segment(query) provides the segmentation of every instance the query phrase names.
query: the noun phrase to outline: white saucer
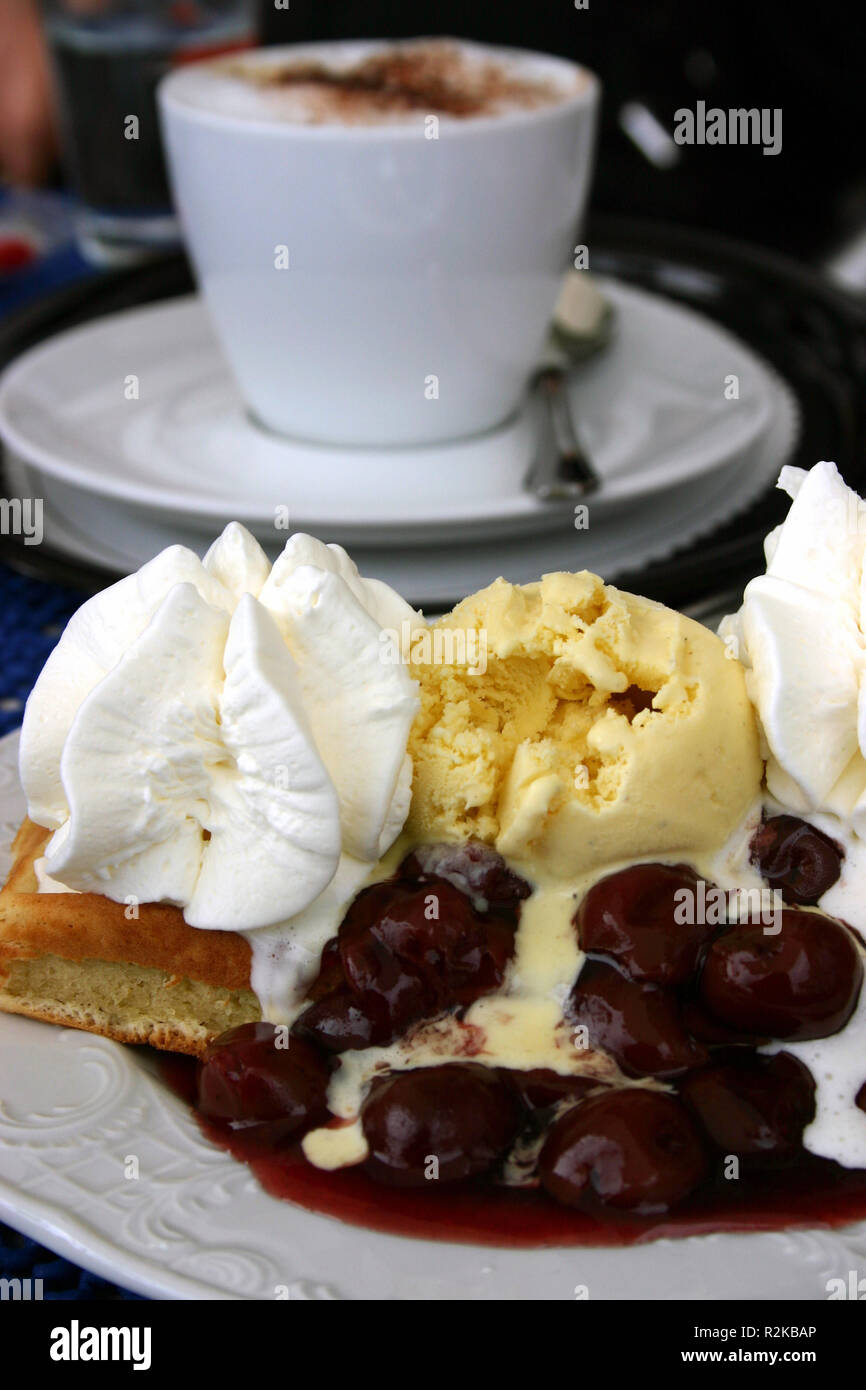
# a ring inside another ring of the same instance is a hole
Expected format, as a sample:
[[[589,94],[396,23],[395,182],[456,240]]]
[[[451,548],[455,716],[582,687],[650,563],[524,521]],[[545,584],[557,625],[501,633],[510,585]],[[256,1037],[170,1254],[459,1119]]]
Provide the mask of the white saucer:
[[[597,500],[589,501],[589,529],[575,529],[573,513],[559,513],[556,527],[536,536],[460,543],[460,535],[449,545],[352,545],[352,554],[363,573],[380,577],[428,612],[445,608],[502,574],[514,582],[528,582],[551,570],[589,568],[608,577],[665,557],[741,512],[774,481],[781,466],[789,460],[799,434],[799,413],[791,392],[777,377],[772,379],[770,426],[742,458],[708,475],[597,516]],[[215,532],[202,532],[163,513],[157,515],[43,475],[39,470],[7,455],[7,484],[16,495],[43,497],[45,543],[71,559],[126,572],[135,569],[168,544],[183,543],[203,554]],[[275,554],[287,535],[270,527],[265,547]],[[326,526],[319,532],[323,540],[335,539]]]
[[[568,507],[540,503],[521,486],[532,455],[533,435],[528,408],[496,432],[444,446],[383,451],[331,449],[284,439],[261,430],[247,417],[199,299],[188,297],[113,315],[64,333],[22,355],[0,381],[0,434],[11,451],[50,478],[195,530],[213,533],[228,517],[243,520],[260,534],[272,536],[275,509],[288,506],[292,528],[312,531],[342,542],[400,546],[497,538],[562,528]],[[593,503],[593,518],[744,460],[770,425],[777,397],[773,372],[743,344],[708,319],[645,291],[606,279],[598,282],[617,312],[613,342],[603,353],[575,369],[570,385],[571,404],[580,434],[604,481]],[[738,377],[739,399],[726,399],[725,383]],[[139,399],[125,399],[128,379],[137,378]]]

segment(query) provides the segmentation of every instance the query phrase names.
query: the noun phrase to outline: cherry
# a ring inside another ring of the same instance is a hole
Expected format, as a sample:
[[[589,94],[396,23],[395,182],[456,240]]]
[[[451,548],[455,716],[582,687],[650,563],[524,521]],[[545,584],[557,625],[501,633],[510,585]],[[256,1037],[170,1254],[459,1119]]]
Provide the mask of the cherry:
[[[560,1101],[581,1099],[588,1091],[599,1087],[600,1083],[592,1077],[561,1074],[547,1068],[536,1068],[523,1071],[501,1069],[499,1074],[515,1088],[526,1106],[531,1110],[550,1109]]]
[[[384,1007],[377,1008],[375,998],[367,998],[362,1004],[347,987],[343,986],[321,996],[306,1009],[295,1022],[292,1034],[310,1038],[322,1049],[330,1053],[387,1045],[392,1040],[392,1030],[387,1012]]]
[[[208,1047],[197,1071],[195,1107],[205,1116],[235,1128],[256,1128],[256,1138],[264,1146],[277,1146],[328,1120],[327,1093],[330,1076],[330,1065],[311,1044],[291,1034],[285,1047],[277,1046],[285,1032],[267,1022],[244,1024],[218,1036]]]
[[[308,992],[308,998],[315,1000],[320,999],[338,989],[345,983],[340,955],[338,937],[333,937],[328,940],[324,946],[320,960],[319,972]]]
[[[376,1180],[395,1186],[420,1187],[431,1181],[454,1182],[486,1171],[509,1149],[523,1121],[522,1107],[511,1088],[493,1071],[475,1064],[452,1064],[393,1073],[375,1082],[362,1111],[363,1130],[371,1151],[364,1168]]]
[[[467,1005],[482,995],[499,990],[514,949],[514,922],[500,916],[479,914],[465,894],[445,879],[431,877],[426,883],[414,886],[388,881],[364,889],[351,904],[340,927],[335,946],[329,942],[323,953],[321,974],[312,991],[314,1001],[297,1022],[300,1031],[314,1036],[330,1051],[387,1044],[423,1018],[434,1017],[447,1009]]]
[[[689,997],[682,1003],[681,1016],[682,1024],[689,1035],[702,1044],[716,1046],[734,1045],[748,1043],[753,1045],[761,1041],[767,1041],[767,1038],[756,1037],[752,1034],[744,1034],[733,1028],[725,1026],[704,1008],[699,1000]]]
[[[866,1082],[864,1082],[857,1092],[855,1099],[855,1105],[866,1113]]]
[[[788,909],[781,913],[779,933],[768,934],[756,924],[740,923],[729,927],[712,945],[707,954],[700,982],[700,1002],[722,1023],[743,1033],[772,1038],[811,1039],[832,1035],[845,1025],[855,1006],[863,976],[862,963],[851,934],[837,921],[814,912]]]
[[[632,1075],[668,1076],[702,1065],[706,1060],[706,1051],[688,1035],[683,1026],[677,1001],[669,992],[655,985],[638,983],[628,979],[615,967],[599,961],[588,961],[583,967],[570,997],[569,1016],[574,1023],[587,1026],[589,1046],[611,1053],[624,1071]]]
[[[597,1202],[646,1214],[663,1211],[689,1195],[707,1175],[707,1157],[697,1129],[685,1108],[673,1096],[636,1088],[615,1089],[587,1099],[563,1115],[552,1128],[541,1154],[539,1172],[543,1186],[555,1200],[570,1206],[591,1205]]]
[[[688,865],[637,864],[607,876],[595,884],[584,897],[575,918],[583,951],[612,957],[632,979],[664,985],[681,985],[689,979],[695,968],[699,951],[716,928],[683,922],[678,894],[688,894],[693,904],[697,897],[698,876]]]
[[[471,840],[463,844],[434,844],[419,846],[403,862],[400,868],[400,876],[416,882],[424,882],[433,877],[447,881],[471,898],[484,900],[483,904],[475,903],[483,911],[490,907],[502,907],[513,910],[531,893],[530,885],[510,868],[499,853],[479,841]]]
[[[506,966],[514,950],[514,930],[499,921],[488,921],[476,913],[466,896],[450,883],[432,878],[424,887],[408,889],[389,884],[376,885],[359,896],[349,908],[339,932],[340,954],[347,983],[358,993],[370,990],[392,1002],[396,1016],[409,1011],[415,1018],[424,1007],[435,1010],[455,1004],[465,1004],[500,987]],[[409,1004],[401,1004],[402,994],[409,995]]]
[[[826,834],[799,818],[791,815],[779,815],[765,820],[752,838],[751,857],[770,886],[781,891],[785,901],[801,906],[813,906],[834,885],[840,875],[844,852],[841,847]]]
[[[768,1057],[747,1053],[691,1074],[681,1083],[680,1094],[694,1112],[712,1141],[726,1154],[753,1155],[787,1155],[800,1146],[803,1128],[814,1118],[814,1082],[807,1068],[795,1058],[783,1053]]]

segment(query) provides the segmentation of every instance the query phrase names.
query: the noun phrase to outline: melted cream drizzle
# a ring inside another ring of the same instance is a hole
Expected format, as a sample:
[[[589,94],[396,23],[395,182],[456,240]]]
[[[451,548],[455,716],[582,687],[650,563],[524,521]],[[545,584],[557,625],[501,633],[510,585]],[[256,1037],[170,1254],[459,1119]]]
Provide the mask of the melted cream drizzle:
[[[664,1082],[626,1078],[608,1053],[579,1046],[563,1014],[566,1002],[585,960],[572,922],[578,904],[595,881],[642,858],[607,865],[565,884],[555,879],[539,880],[532,867],[515,860],[510,865],[535,887],[523,904],[511,964],[502,991],[475,1001],[461,1021],[450,1015],[421,1025],[390,1046],[345,1052],[330,1084],[328,1102],[340,1124],[311,1131],[304,1142],[304,1153],[314,1165],[335,1168],[362,1161],[367,1152],[359,1117],[364,1100],[374,1078],[382,1073],[461,1061],[519,1070],[546,1068],[563,1075],[588,1076],[610,1085],[668,1089]],[[749,861],[749,842],[760,819],[761,807],[757,801],[724,847],[715,856],[698,856],[686,851],[659,856],[652,862],[691,863],[704,878],[726,889],[760,887],[762,880]],[[390,857],[389,873],[410,849],[404,840]]]
[[[361,1162],[368,1151],[358,1116],[373,1078],[384,1072],[463,1061],[520,1070],[546,1068],[562,1074],[591,1076],[609,1084],[666,1088],[663,1083],[625,1078],[607,1053],[578,1047],[562,1012],[584,961],[571,920],[581,899],[597,879],[649,857],[607,865],[570,883],[538,880],[530,866],[514,861],[512,867],[535,886],[523,905],[513,957],[502,991],[474,1002],[460,1022],[451,1015],[423,1024],[390,1046],[344,1053],[330,1085],[328,1101],[337,1123],[313,1131],[304,1139],[303,1150],[311,1163],[328,1170]],[[308,910],[289,921],[245,934],[253,950],[251,984],[269,1021],[291,1023],[304,1006],[304,992],[316,974],[322,947],[337,931],[347,905],[363,886],[389,877],[413,846],[403,835],[373,868],[344,855],[332,884]],[[831,1037],[796,1043],[774,1042],[761,1050],[770,1055],[784,1050],[799,1058],[811,1072],[816,1086],[816,1116],[802,1136],[805,1149],[851,1168],[866,1168],[866,1114],[853,1104],[866,1078],[866,986],[846,1027]],[[690,851],[660,855],[652,862],[689,863],[702,877],[726,890],[762,888],[762,878],[749,859],[750,841],[765,808],[770,816],[786,809],[771,799],[756,801],[724,847],[713,856],[696,856]],[[821,898],[818,908],[862,931],[865,926],[866,845],[836,815],[811,814],[808,820],[843,845],[845,857],[839,881]],[[40,892],[74,892],[46,874],[41,859],[34,863]]]

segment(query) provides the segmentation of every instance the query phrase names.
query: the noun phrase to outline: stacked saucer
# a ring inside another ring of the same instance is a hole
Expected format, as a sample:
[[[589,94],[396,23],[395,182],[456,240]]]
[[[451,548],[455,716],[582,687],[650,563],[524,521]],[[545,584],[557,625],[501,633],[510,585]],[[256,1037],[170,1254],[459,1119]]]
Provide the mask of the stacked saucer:
[[[129,572],[166,544],[181,541],[202,553],[226,520],[241,519],[271,551],[279,548],[290,531],[303,530],[350,547],[363,572],[376,574],[428,609],[443,606],[499,575],[522,582],[554,569],[592,568],[608,575],[660,559],[745,509],[769,485],[796,445],[800,422],[794,396],[775,371],[739,340],[698,313],[637,287],[609,278],[598,283],[615,312],[615,331],[606,350],[574,368],[568,383],[569,405],[581,440],[603,482],[585,507],[539,501],[524,485],[535,446],[534,415],[528,403],[514,418],[484,436],[415,449],[330,448],[274,436],[249,419],[199,298],[191,295],[117,313],[55,336],[19,357],[0,382],[0,432],[7,450],[7,491],[44,498],[44,540],[60,555],[114,572]]]

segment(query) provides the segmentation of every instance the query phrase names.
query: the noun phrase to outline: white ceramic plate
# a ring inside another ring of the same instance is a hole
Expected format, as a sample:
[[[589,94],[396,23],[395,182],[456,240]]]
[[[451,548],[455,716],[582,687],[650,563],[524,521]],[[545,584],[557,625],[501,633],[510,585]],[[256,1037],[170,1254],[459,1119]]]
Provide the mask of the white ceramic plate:
[[[386,545],[448,543],[538,532],[562,526],[563,507],[539,502],[522,488],[534,444],[529,408],[502,428],[467,441],[415,450],[330,449],[286,440],[256,427],[247,417],[200,300],[191,296],[102,318],[53,338],[24,354],[6,371],[0,384],[0,435],[19,458],[68,485],[143,508],[189,527],[213,531],[229,516],[259,527],[272,527],[276,507],[289,507],[293,529],[328,533],[331,540]],[[574,370],[569,389],[574,420],[604,483],[593,503],[597,516],[743,460],[771,423],[776,386],[773,372],[738,340],[708,319],[656,295],[606,279],[598,282],[617,313],[611,346]],[[739,399],[726,399],[725,382],[737,377]]]
[[[363,573],[377,575],[426,610],[450,607],[457,598],[481,588],[502,573],[513,582],[528,582],[544,572],[588,568],[609,576],[663,558],[745,509],[774,479],[791,454],[799,432],[799,415],[791,392],[774,377],[772,417],[768,428],[740,460],[708,475],[598,516],[594,499],[590,502],[590,529],[576,531],[572,513],[561,514],[557,528],[536,536],[432,546],[395,547],[352,544],[352,554]],[[6,455],[7,486],[14,495],[43,497],[45,542],[71,559],[127,571],[138,567],[170,543],[183,543],[202,554],[217,531],[201,532],[170,517],[75,487]],[[257,533],[274,553],[287,534],[267,527]],[[333,531],[322,529],[321,540],[334,540]]]
[[[861,1277],[866,1263],[866,1223],[839,1232],[813,1231],[695,1237],[618,1250],[575,1247],[519,1251],[381,1235],[314,1214],[267,1196],[246,1168],[204,1140],[186,1106],[163,1085],[138,1050],[85,1034],[0,1014],[0,1218],[81,1265],[138,1292],[162,1298],[437,1300],[573,1300],[581,1285],[592,1299],[825,1299],[829,1278]],[[9,872],[8,845],[25,808],[16,770],[17,734],[0,741],[0,874]],[[138,1179],[123,1176],[131,1156],[138,1160]]]

